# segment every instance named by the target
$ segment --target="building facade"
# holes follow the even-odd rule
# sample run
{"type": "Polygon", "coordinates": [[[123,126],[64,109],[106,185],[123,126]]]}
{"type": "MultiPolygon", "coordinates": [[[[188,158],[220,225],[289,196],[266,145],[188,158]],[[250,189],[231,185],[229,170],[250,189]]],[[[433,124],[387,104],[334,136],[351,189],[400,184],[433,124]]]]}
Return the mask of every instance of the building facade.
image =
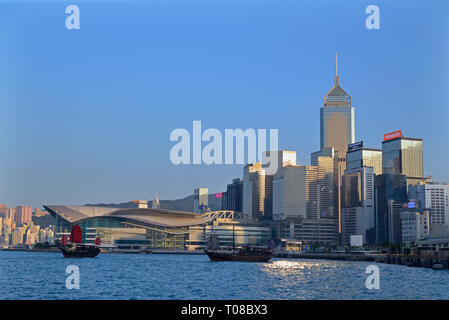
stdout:
{"type": "Polygon", "coordinates": [[[335,182],[338,163],[337,159],[329,157],[317,157],[318,166],[288,166],[280,168],[273,178],[273,219],[279,222],[279,237],[285,239],[302,241],[305,243],[318,242],[331,244],[335,244],[337,240],[338,228],[337,210],[334,205],[336,198],[336,186],[335,182]]]}
{"type": "Polygon", "coordinates": [[[15,221],[19,226],[22,225],[26,224],[27,222],[32,221],[32,207],[28,206],[18,206],[16,207],[15,216],[15,221]]]}
{"type": "Polygon", "coordinates": [[[395,240],[391,236],[390,229],[396,227],[391,225],[391,221],[397,221],[398,217],[400,222],[400,213],[396,209],[398,208],[393,204],[402,204],[407,202],[407,184],[406,175],[393,173],[385,173],[380,175],[375,175],[375,211],[376,233],[376,243],[388,242],[392,242],[395,240]]]}
{"type": "Polygon", "coordinates": [[[364,167],[372,167],[375,175],[382,174],[382,150],[365,148],[362,147],[358,149],[352,150],[348,150],[346,158],[346,170],[364,167]]]}
{"type": "Polygon", "coordinates": [[[336,74],[334,80],[334,85],[323,99],[323,105],[320,111],[320,149],[328,147],[335,148],[338,153],[343,162],[346,156],[348,143],[349,144],[355,143],[355,112],[351,102],[351,97],[340,87],[338,72],[338,65],[336,60],[336,74]]]}
{"type": "Polygon", "coordinates": [[[195,190],[194,188],[193,201],[193,212],[196,213],[202,213],[207,211],[208,207],[208,196],[209,198],[208,188],[196,188],[195,190]]]}
{"type": "Polygon", "coordinates": [[[374,201],[374,168],[365,166],[346,170],[343,176],[342,189],[343,206],[342,213],[343,218],[342,220],[343,224],[342,229],[344,244],[350,244],[350,235],[361,235],[363,244],[370,244],[375,242],[375,224],[374,201]]]}
{"type": "Polygon", "coordinates": [[[407,185],[414,184],[424,180],[423,157],[423,139],[410,138],[404,137],[398,130],[398,136],[392,139],[387,137],[392,134],[385,135],[386,137],[382,143],[382,165],[384,173],[391,172],[391,173],[404,174],[407,176],[407,185]]]}
{"type": "Polygon", "coordinates": [[[274,175],[279,168],[287,166],[292,166],[296,165],[296,151],[281,150],[279,151],[267,151],[262,154],[263,160],[262,162],[264,167],[271,166],[275,166],[274,172],[273,172],[269,174],[274,175]]]}
{"type": "Polygon", "coordinates": [[[266,175],[265,170],[260,162],[254,162],[253,164],[249,164],[244,167],[243,182],[243,216],[248,219],[265,220],[272,218],[272,175],[266,175]]]}
{"type": "Polygon", "coordinates": [[[444,224],[449,225],[449,185],[447,184],[435,182],[418,182],[417,184],[409,187],[409,196],[411,200],[418,200],[420,208],[426,208],[431,209],[431,223],[436,224],[444,224]]]}
{"type": "Polygon", "coordinates": [[[55,237],[60,240],[64,235],[69,236],[73,227],[77,225],[81,227],[83,236],[82,243],[93,244],[97,235],[100,235],[102,248],[108,249],[156,249],[189,250],[204,249],[209,235],[213,228],[220,230],[220,243],[227,246],[232,244],[232,225],[236,231],[236,244],[248,244],[253,242],[257,245],[266,245],[271,238],[270,229],[255,222],[234,220],[233,215],[230,219],[213,212],[204,214],[159,209],[139,208],[113,208],[89,206],[44,206],[49,213],[56,218],[55,237]]]}
{"type": "Polygon", "coordinates": [[[411,244],[412,242],[416,244],[420,241],[429,238],[430,234],[430,209],[407,208],[402,210],[400,214],[401,224],[402,242],[406,244],[411,244]]]}
{"type": "Polygon", "coordinates": [[[226,210],[232,210],[238,212],[242,212],[243,208],[243,181],[239,178],[235,178],[237,179],[233,179],[232,183],[227,185],[226,198],[226,210]]]}

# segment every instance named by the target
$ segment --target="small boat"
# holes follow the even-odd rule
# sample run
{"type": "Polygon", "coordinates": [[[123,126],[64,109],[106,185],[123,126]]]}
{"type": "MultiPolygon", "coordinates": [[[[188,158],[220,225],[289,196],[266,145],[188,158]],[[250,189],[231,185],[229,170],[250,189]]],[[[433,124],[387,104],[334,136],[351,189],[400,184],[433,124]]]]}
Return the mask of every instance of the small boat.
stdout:
{"type": "Polygon", "coordinates": [[[64,258],[75,258],[94,257],[96,256],[101,252],[99,247],[101,243],[100,237],[97,237],[95,241],[95,245],[86,244],[82,244],[82,230],[77,224],[72,230],[70,237],[70,243],[67,242],[67,237],[64,235],[61,241],[60,249],[63,254],[64,258]]]}
{"type": "Polygon", "coordinates": [[[252,262],[268,262],[272,258],[273,254],[273,249],[268,247],[261,247],[245,245],[246,246],[235,247],[235,237],[234,235],[235,231],[233,226],[233,244],[232,249],[220,249],[218,240],[218,236],[213,232],[208,242],[208,247],[205,251],[211,261],[215,262],[222,261],[229,261],[252,262]]]}
{"type": "Polygon", "coordinates": [[[433,270],[443,270],[444,268],[443,264],[437,263],[432,266],[433,270]]]}
{"type": "Polygon", "coordinates": [[[147,249],[143,249],[145,250],[141,250],[140,253],[143,254],[152,254],[152,251],[147,249]]]}

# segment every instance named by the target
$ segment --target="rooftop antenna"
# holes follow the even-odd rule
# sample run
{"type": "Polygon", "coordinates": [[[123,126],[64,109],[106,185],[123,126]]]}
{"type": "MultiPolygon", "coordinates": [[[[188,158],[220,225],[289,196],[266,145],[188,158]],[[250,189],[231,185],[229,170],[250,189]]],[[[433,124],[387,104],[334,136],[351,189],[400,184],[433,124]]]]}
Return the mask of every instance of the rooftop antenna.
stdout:
{"type": "Polygon", "coordinates": [[[338,67],[338,54],[336,51],[335,63],[336,61],[336,68],[335,81],[335,85],[339,85],[338,67]]]}

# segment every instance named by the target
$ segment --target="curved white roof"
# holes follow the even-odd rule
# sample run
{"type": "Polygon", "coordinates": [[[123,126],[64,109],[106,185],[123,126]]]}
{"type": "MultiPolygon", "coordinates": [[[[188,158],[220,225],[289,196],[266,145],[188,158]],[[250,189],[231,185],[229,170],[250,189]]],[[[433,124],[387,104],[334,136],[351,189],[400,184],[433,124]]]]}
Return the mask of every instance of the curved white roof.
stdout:
{"type": "Polygon", "coordinates": [[[215,218],[187,212],[158,209],[134,208],[117,208],[90,206],[71,206],[49,205],[43,205],[53,216],[58,216],[70,223],[76,223],[83,220],[98,217],[122,218],[137,224],[145,224],[168,227],[178,227],[198,225],[210,222],[215,218]]]}

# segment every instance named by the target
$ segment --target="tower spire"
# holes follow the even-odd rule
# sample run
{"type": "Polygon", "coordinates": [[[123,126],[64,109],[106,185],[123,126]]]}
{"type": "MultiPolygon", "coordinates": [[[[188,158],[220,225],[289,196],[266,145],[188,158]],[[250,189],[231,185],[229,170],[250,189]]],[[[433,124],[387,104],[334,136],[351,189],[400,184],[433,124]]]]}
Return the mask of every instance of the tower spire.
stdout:
{"type": "Polygon", "coordinates": [[[336,72],[334,80],[335,84],[335,85],[339,85],[338,67],[338,54],[336,51],[336,72]]]}

